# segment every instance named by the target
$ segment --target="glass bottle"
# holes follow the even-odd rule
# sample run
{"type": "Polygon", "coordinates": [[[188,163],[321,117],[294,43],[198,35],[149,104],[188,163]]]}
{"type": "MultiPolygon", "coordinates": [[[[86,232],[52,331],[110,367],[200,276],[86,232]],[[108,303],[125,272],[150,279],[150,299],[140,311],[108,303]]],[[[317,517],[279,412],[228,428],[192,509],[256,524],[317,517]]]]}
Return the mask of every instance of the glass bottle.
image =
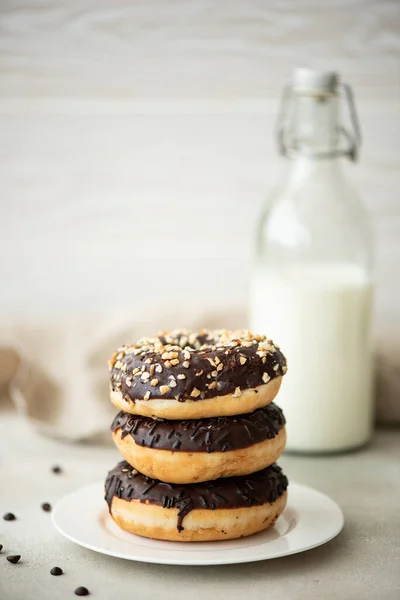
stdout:
{"type": "Polygon", "coordinates": [[[372,262],[372,243],[368,216],[357,195],[342,172],[341,161],[344,156],[356,161],[358,153],[360,135],[350,87],[340,84],[336,73],[320,73],[305,69],[297,69],[291,82],[284,91],[277,129],[279,147],[282,154],[292,159],[285,177],[268,202],[258,223],[254,269],[251,284],[250,310],[251,330],[266,334],[280,345],[288,360],[288,373],[284,378],[277,400],[287,418],[288,450],[300,452],[327,452],[347,450],[365,444],[371,436],[373,416],[371,344],[372,262]],[[339,122],[339,101],[343,96],[347,100],[353,131],[349,133],[339,122]]]}

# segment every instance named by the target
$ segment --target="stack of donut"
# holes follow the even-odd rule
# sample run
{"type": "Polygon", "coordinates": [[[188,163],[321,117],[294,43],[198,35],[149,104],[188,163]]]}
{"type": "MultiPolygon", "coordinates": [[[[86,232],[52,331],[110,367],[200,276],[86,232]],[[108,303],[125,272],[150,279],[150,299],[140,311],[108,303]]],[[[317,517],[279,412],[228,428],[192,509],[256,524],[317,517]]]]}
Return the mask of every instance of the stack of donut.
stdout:
{"type": "Polygon", "coordinates": [[[178,330],[143,339],[134,344],[120,347],[110,361],[111,400],[120,411],[111,425],[113,439],[124,460],[108,474],[105,486],[105,496],[112,518],[122,529],[145,537],[177,541],[206,541],[244,537],[272,526],[285,507],[288,481],[275,462],[283,451],[286,439],[284,417],[280,408],[273,403],[286,370],[286,361],[278,346],[263,336],[255,335],[248,331],[204,330],[197,332],[178,330]]]}

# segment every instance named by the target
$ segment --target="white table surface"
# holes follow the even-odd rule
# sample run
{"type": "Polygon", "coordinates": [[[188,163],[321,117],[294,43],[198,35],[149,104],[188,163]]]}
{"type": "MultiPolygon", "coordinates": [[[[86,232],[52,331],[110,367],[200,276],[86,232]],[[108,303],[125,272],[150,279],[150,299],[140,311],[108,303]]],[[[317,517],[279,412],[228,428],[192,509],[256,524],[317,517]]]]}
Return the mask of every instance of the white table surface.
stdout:
{"type": "Polygon", "coordinates": [[[119,460],[115,448],[89,445],[68,445],[39,436],[14,414],[2,413],[0,417],[0,514],[11,511],[19,518],[13,522],[0,521],[0,542],[4,547],[0,557],[0,600],[57,600],[74,598],[74,589],[81,585],[88,587],[92,598],[101,600],[118,599],[202,600],[208,596],[214,600],[224,600],[229,598],[297,600],[303,599],[396,600],[400,597],[400,431],[389,430],[377,432],[371,445],[362,451],[341,456],[315,457],[283,456],[280,462],[291,479],[313,486],[330,495],[340,504],[345,514],[346,525],[339,537],[323,547],[299,555],[251,564],[216,567],[174,567],[130,562],[107,557],[76,546],[59,535],[52,526],[50,515],[39,508],[42,502],[54,503],[65,494],[85,484],[103,479],[106,472],[119,460]],[[5,560],[5,554],[22,554],[21,562],[15,566],[5,560]],[[60,566],[66,574],[54,578],[48,573],[53,566],[60,566]],[[58,476],[50,473],[50,466],[56,463],[63,467],[64,473],[58,476]]]}

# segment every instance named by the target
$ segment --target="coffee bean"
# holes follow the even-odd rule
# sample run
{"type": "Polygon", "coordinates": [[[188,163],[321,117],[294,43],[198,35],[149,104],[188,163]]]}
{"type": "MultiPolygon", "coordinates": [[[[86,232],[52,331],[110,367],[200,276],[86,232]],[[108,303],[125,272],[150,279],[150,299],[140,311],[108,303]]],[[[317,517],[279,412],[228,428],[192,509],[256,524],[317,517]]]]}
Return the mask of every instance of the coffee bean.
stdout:
{"type": "Polygon", "coordinates": [[[85,596],[89,595],[89,590],[85,587],[81,586],[77,588],[76,588],[74,593],[78,596],[85,596]]]}
{"type": "Polygon", "coordinates": [[[63,572],[61,568],[59,567],[53,567],[50,571],[51,574],[55,576],[58,576],[63,574],[63,572]]]}
{"type": "Polygon", "coordinates": [[[51,469],[54,474],[58,474],[62,473],[62,469],[59,465],[55,465],[51,467],[51,469]]]}
{"type": "Polygon", "coordinates": [[[10,556],[6,556],[7,561],[13,564],[17,564],[21,557],[20,555],[8,555],[10,556]]]}
{"type": "Polygon", "coordinates": [[[41,507],[45,512],[49,512],[53,509],[52,508],[50,504],[46,502],[47,503],[42,503],[41,507]]]}
{"type": "Polygon", "coordinates": [[[3,517],[4,520],[7,521],[11,521],[16,520],[16,518],[14,514],[12,513],[6,513],[3,517]]]}

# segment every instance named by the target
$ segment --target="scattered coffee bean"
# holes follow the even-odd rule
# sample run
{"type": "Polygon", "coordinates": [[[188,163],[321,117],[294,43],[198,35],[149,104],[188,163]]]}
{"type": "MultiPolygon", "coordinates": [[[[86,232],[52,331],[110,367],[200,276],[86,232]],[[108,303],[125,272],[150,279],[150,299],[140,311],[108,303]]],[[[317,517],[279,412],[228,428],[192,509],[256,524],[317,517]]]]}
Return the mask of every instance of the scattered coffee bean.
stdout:
{"type": "Polygon", "coordinates": [[[21,557],[20,555],[8,555],[10,556],[6,556],[7,561],[13,564],[17,564],[21,557]]]}
{"type": "Polygon", "coordinates": [[[78,596],[85,596],[89,595],[89,590],[85,587],[81,586],[77,588],[76,588],[74,593],[78,596]]]}
{"type": "Polygon", "coordinates": [[[63,574],[63,572],[61,568],[59,567],[53,567],[50,571],[51,574],[55,576],[58,576],[63,574]]]}
{"type": "Polygon", "coordinates": [[[3,517],[4,520],[7,521],[11,521],[16,520],[16,518],[14,514],[12,513],[6,513],[3,517]]]}
{"type": "Polygon", "coordinates": [[[3,547],[2,543],[1,545],[0,543],[0,553],[2,551],[3,547]]]}
{"type": "Polygon", "coordinates": [[[41,508],[46,512],[50,512],[52,508],[50,504],[48,503],[42,503],[41,508]]]}
{"type": "Polygon", "coordinates": [[[62,468],[58,465],[53,465],[51,469],[54,474],[58,474],[62,473],[62,468]]]}

